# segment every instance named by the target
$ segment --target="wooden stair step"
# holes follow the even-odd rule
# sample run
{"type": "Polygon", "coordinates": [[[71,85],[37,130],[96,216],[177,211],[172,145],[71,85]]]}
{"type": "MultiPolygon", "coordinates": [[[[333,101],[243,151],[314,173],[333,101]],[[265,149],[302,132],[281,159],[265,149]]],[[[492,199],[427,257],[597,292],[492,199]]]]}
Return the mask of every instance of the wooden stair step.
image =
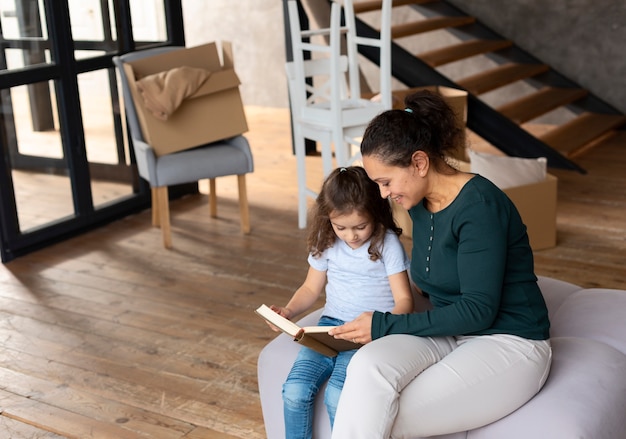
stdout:
{"type": "Polygon", "coordinates": [[[580,88],[563,88],[545,87],[532,94],[498,107],[497,110],[504,115],[518,124],[521,124],[551,111],[557,108],[574,102],[588,95],[588,91],[580,88]]]}
{"type": "MultiPolygon", "coordinates": [[[[382,0],[366,0],[364,1],[357,1],[353,2],[354,12],[357,14],[367,12],[381,10],[382,0]]],[[[393,0],[393,7],[416,4],[421,4],[432,3],[438,0],[393,0]]]]}
{"type": "Polygon", "coordinates": [[[510,63],[503,64],[494,68],[456,81],[458,85],[465,89],[472,94],[478,95],[487,92],[523,79],[526,79],[547,71],[551,68],[543,64],[529,64],[510,63]]]}
{"type": "Polygon", "coordinates": [[[577,151],[588,143],[616,128],[626,124],[626,116],[619,114],[609,114],[589,113],[587,112],[580,115],[576,118],[537,137],[542,141],[553,148],[559,151],[566,156],[575,155],[577,151]]]}
{"type": "Polygon", "coordinates": [[[457,17],[436,17],[424,19],[413,22],[392,26],[391,34],[393,39],[410,36],[441,29],[461,26],[474,23],[476,21],[475,17],[467,16],[461,16],[457,17]]]}
{"type": "Polygon", "coordinates": [[[513,46],[513,42],[506,40],[471,40],[453,45],[415,55],[432,67],[435,67],[481,54],[492,52],[513,46]]]}

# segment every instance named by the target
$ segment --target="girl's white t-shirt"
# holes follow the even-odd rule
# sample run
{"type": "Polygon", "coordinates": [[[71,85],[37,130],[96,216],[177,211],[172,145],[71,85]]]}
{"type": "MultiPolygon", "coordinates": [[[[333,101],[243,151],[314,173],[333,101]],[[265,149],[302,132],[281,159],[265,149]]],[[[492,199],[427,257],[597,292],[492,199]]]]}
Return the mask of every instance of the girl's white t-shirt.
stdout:
{"type": "Polygon", "coordinates": [[[394,301],[389,283],[388,276],[407,270],[411,263],[402,244],[395,233],[387,231],[381,252],[382,258],[376,261],[371,260],[368,253],[369,241],[358,248],[353,250],[350,246],[340,239],[336,240],[333,246],[327,249],[317,258],[309,254],[308,261],[311,267],[319,271],[327,271],[326,302],[323,314],[335,318],[345,321],[351,321],[363,312],[368,311],[376,311],[387,312],[392,310],[394,306],[394,301]]]}

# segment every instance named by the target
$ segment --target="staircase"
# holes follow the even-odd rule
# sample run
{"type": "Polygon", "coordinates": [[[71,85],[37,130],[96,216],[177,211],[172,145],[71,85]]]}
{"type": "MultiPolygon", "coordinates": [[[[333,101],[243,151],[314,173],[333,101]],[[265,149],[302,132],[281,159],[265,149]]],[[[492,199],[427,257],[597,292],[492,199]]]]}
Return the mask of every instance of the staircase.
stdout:
{"type": "MultiPolygon", "coordinates": [[[[547,157],[549,166],[586,172],[572,160],[612,135],[619,129],[626,127],[626,116],[518,47],[513,42],[501,37],[470,16],[445,1],[423,0],[394,0],[394,14],[406,14],[407,7],[415,9],[422,18],[394,26],[392,30],[392,75],[409,88],[431,85],[439,85],[468,90],[468,128],[508,155],[520,157],[547,157]],[[427,33],[444,29],[454,36],[452,44],[419,53],[411,53],[405,49],[407,39],[415,39],[427,33]],[[451,81],[442,71],[448,64],[477,56],[487,57],[485,69],[451,81]],[[557,110],[565,110],[573,116],[558,126],[550,126],[549,131],[535,135],[523,128],[525,123],[557,110]],[[492,106],[483,98],[486,94],[520,82],[533,91],[511,101],[492,106]]],[[[367,13],[379,8],[380,0],[368,0],[355,3],[358,33],[375,37],[379,31],[367,24],[367,13]]],[[[364,49],[360,52],[372,62],[378,64],[378,52],[364,49]]]]}

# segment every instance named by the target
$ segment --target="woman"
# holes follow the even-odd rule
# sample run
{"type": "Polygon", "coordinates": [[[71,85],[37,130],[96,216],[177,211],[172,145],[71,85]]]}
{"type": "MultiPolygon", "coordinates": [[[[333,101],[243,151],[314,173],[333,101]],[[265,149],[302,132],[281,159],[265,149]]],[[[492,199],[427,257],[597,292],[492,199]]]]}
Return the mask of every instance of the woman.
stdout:
{"type": "Polygon", "coordinates": [[[334,425],[333,438],[348,439],[428,437],[473,429],[500,419],[523,405],[539,391],[548,376],[551,360],[548,313],[533,270],[533,257],[525,227],[514,205],[503,192],[483,177],[455,170],[446,160],[461,143],[461,131],[456,126],[452,110],[439,95],[424,91],[408,96],[405,101],[406,110],[390,110],[375,118],[365,132],[361,148],[363,163],[369,177],[378,184],[382,196],[407,208],[413,221],[413,245],[410,275],[417,287],[430,298],[434,309],[424,312],[401,315],[377,312],[365,313],[331,332],[337,337],[367,344],[356,353],[349,366],[334,425]]]}

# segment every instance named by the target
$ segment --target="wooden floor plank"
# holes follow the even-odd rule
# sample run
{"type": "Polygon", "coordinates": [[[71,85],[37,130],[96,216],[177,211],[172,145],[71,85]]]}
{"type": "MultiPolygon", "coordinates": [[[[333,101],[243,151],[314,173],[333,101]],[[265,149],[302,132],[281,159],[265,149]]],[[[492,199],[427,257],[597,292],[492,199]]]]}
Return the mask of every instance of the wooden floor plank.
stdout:
{"type": "Polygon", "coordinates": [[[183,437],[186,439],[234,439],[238,436],[233,436],[229,434],[223,433],[218,432],[214,430],[201,427],[197,427],[192,431],[183,437]]]}
{"type": "Polygon", "coordinates": [[[131,432],[135,432],[140,435],[148,433],[150,437],[156,437],[164,439],[176,439],[192,431],[196,427],[188,423],[185,423],[170,417],[157,414],[126,405],[117,401],[98,397],[90,393],[79,391],[67,385],[61,385],[31,376],[18,373],[5,368],[0,368],[0,381],[13,384],[8,386],[11,393],[18,395],[25,395],[29,400],[37,402],[105,423],[111,423],[131,432]]]}
{"type": "MultiPolygon", "coordinates": [[[[238,372],[233,369],[228,380],[201,380],[148,369],[146,365],[133,364],[117,363],[103,357],[99,358],[70,353],[62,358],[41,358],[33,352],[11,352],[12,363],[1,365],[7,368],[11,367],[23,374],[56,383],[61,386],[71,387],[82,394],[92,394],[103,400],[108,399],[158,415],[167,416],[179,421],[220,431],[237,430],[245,437],[261,437],[255,435],[254,428],[258,427],[256,416],[258,409],[258,402],[254,396],[255,388],[250,391],[242,391],[242,387],[234,388],[233,378],[239,377],[238,372]]],[[[151,363],[160,363],[155,355],[151,363]]],[[[112,418],[109,422],[116,424],[112,418]]]]}
{"type": "Polygon", "coordinates": [[[31,399],[8,393],[0,390],[0,402],[2,406],[2,416],[27,424],[39,429],[45,430],[72,439],[108,439],[112,438],[121,439],[137,439],[137,434],[110,422],[102,422],[31,399]]]}
{"type": "Polygon", "coordinates": [[[7,438],[14,439],[67,439],[64,437],[48,431],[45,431],[33,426],[4,416],[0,416],[0,430],[7,438]]]}

